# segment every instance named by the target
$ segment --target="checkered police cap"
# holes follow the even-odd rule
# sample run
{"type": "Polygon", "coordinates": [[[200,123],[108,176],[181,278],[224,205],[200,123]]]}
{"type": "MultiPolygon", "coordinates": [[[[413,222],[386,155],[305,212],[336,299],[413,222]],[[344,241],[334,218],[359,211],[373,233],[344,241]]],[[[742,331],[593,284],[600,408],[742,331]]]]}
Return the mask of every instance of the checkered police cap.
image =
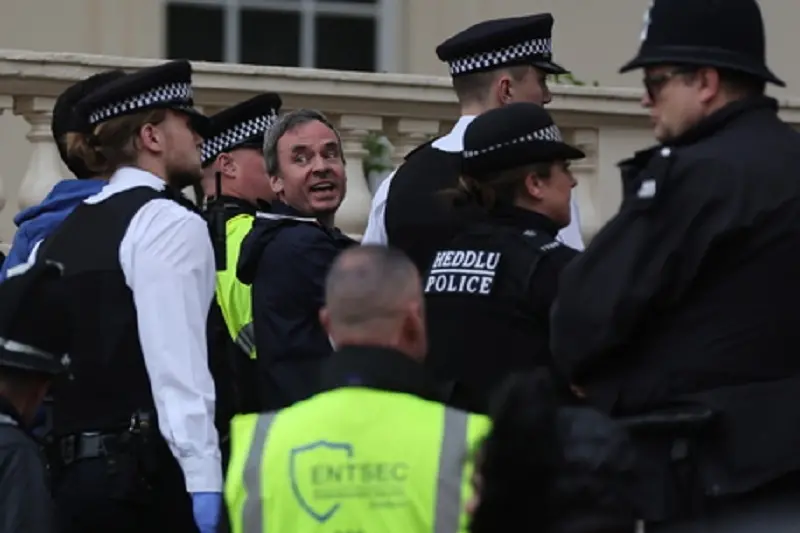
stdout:
{"type": "Polygon", "coordinates": [[[142,69],[102,86],[78,102],[76,112],[83,117],[91,127],[118,117],[154,109],[171,109],[189,114],[193,120],[193,125],[201,134],[208,120],[194,108],[193,91],[191,82],[192,68],[189,62],[184,60],[177,60],[153,67],[142,69]]]}
{"type": "Polygon", "coordinates": [[[264,135],[277,119],[282,103],[280,96],[274,93],[265,93],[229,108],[211,117],[211,125],[208,135],[201,148],[202,159],[204,167],[210,165],[220,153],[243,147],[261,148],[264,135]]]}
{"type": "Polygon", "coordinates": [[[462,164],[464,173],[477,179],[508,169],[541,162],[550,162],[583,158],[585,154],[580,150],[564,142],[563,136],[547,111],[538,105],[530,103],[515,103],[492,110],[480,115],[470,123],[465,132],[462,164]]]}
{"type": "Polygon", "coordinates": [[[491,20],[479,23],[455,35],[438,46],[436,51],[440,60],[446,62],[453,77],[518,65],[533,65],[550,74],[562,74],[568,71],[552,61],[552,27],[555,19],[548,13],[535,15],[491,20]]]}

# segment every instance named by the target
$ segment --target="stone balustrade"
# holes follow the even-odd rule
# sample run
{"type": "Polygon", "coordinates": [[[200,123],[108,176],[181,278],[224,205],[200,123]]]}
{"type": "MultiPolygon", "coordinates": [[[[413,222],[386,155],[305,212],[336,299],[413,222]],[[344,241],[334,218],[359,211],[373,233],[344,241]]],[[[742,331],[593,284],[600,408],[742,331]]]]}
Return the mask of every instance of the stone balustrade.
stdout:
{"type": "MultiPolygon", "coordinates": [[[[387,136],[392,146],[391,162],[397,165],[414,146],[449,130],[459,113],[448,79],[396,74],[380,74],[210,63],[194,63],[194,82],[198,107],[210,114],[265,90],[281,94],[285,109],[312,107],[324,111],[340,129],[348,165],[348,195],[338,215],[337,224],[353,236],[362,235],[369,211],[372,188],[364,175],[362,162],[367,154],[363,141],[371,132],[387,136]]],[[[56,182],[69,175],[61,164],[49,128],[54,98],[67,86],[94,73],[111,68],[134,69],[155,64],[159,60],[7,50],[0,50],[0,210],[0,242],[9,243],[15,229],[10,217],[20,209],[38,203],[56,182]]],[[[588,239],[617,208],[620,191],[616,162],[653,142],[646,113],[639,104],[640,92],[629,89],[557,85],[553,87],[554,99],[548,108],[570,141],[586,151],[588,158],[573,166],[579,185],[576,191],[580,205],[582,228],[588,239]]],[[[800,126],[800,102],[782,101],[784,119],[800,126]]]]}

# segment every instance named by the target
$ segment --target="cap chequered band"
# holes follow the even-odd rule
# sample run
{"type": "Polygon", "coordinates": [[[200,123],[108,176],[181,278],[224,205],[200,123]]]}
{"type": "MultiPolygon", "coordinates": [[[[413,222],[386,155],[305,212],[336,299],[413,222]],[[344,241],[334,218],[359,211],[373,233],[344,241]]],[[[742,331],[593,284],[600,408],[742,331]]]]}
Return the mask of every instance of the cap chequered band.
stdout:
{"type": "Polygon", "coordinates": [[[244,141],[258,135],[263,135],[274,123],[277,119],[277,115],[274,111],[268,114],[250,119],[235,126],[209,139],[202,144],[201,151],[201,156],[204,163],[214,158],[220,153],[240,144],[244,141]]]}
{"type": "Polygon", "coordinates": [[[563,138],[558,127],[554,124],[509,141],[501,143],[477,150],[466,150],[462,153],[464,158],[472,158],[509,146],[526,142],[538,141],[559,142],[563,142],[563,138]]]}
{"type": "Polygon", "coordinates": [[[107,105],[92,112],[88,118],[91,125],[142,109],[149,108],[162,103],[173,103],[191,106],[193,102],[193,90],[190,83],[174,83],[157,87],[135,96],[130,97],[122,101],[107,105]]]}
{"type": "Polygon", "coordinates": [[[552,38],[538,38],[489,52],[485,52],[464,57],[448,62],[451,75],[463,74],[478,70],[499,66],[516,60],[533,56],[545,56],[549,59],[552,54],[552,38]]]}

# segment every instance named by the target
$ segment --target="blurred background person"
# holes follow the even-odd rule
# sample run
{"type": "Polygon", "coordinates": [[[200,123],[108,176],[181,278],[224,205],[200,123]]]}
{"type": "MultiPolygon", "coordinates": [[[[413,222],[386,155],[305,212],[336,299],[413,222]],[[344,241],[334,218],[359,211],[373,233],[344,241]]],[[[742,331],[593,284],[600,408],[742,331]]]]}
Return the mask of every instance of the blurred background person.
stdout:
{"type": "Polygon", "coordinates": [[[56,533],[53,505],[45,463],[38,444],[30,433],[35,414],[53,378],[64,370],[64,355],[69,349],[70,334],[67,318],[67,294],[61,282],[61,267],[51,263],[39,263],[12,276],[0,286],[0,533],[56,533]]]}

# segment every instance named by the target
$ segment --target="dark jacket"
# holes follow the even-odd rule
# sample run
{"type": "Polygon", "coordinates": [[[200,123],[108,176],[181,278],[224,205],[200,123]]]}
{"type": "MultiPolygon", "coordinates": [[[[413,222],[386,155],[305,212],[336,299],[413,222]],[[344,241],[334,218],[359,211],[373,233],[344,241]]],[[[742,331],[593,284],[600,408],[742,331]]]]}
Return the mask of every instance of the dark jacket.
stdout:
{"type": "Polygon", "coordinates": [[[54,529],[52,501],[48,485],[45,465],[37,444],[27,432],[17,412],[6,399],[0,398],[0,533],[54,533],[54,529]]]}
{"type": "Polygon", "coordinates": [[[319,364],[333,352],[330,342],[319,321],[319,311],[324,302],[324,285],[328,270],[340,252],[356,243],[336,229],[329,229],[306,217],[286,204],[275,202],[272,207],[274,218],[257,218],[250,233],[243,241],[236,275],[243,283],[252,284],[253,319],[256,339],[257,364],[259,369],[262,411],[281,409],[315,394],[319,388],[319,364]]]}
{"type": "Polygon", "coordinates": [[[708,496],[741,493],[800,468],[796,444],[800,439],[798,391],[800,384],[800,315],[796,310],[800,288],[800,134],[778,118],[776,101],[765,96],[728,104],[672,142],[637,154],[622,164],[624,198],[618,214],[599,232],[583,255],[565,269],[552,317],[552,348],[557,362],[594,404],[617,416],[631,416],[688,405],[713,411],[716,423],[702,441],[700,490],[708,496]]]}
{"type": "Polygon", "coordinates": [[[469,223],[448,243],[434,250],[434,261],[424,280],[429,339],[429,354],[426,364],[442,383],[452,382],[452,390],[446,400],[450,406],[476,413],[488,413],[491,392],[509,373],[527,371],[551,363],[549,348],[549,316],[562,268],[579,253],[555,240],[560,226],[541,214],[509,206],[469,223]]]}

